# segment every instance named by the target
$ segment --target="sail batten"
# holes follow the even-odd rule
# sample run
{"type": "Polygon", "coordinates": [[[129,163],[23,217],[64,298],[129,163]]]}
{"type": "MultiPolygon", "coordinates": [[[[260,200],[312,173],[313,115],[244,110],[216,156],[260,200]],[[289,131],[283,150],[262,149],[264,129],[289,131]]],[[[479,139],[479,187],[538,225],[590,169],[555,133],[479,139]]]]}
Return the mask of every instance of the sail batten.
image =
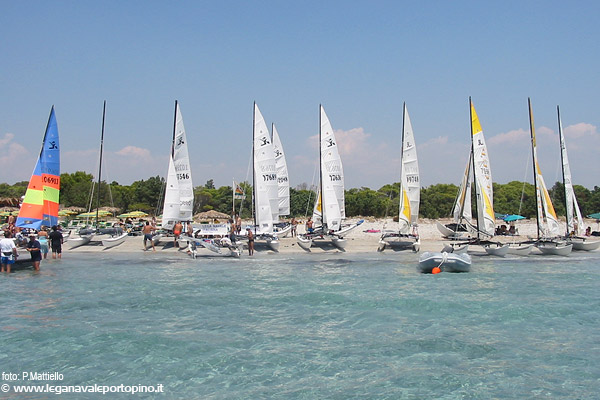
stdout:
{"type": "Polygon", "coordinates": [[[58,224],[58,216],[60,185],[60,151],[58,130],[54,107],[52,107],[46,129],[40,154],[33,172],[18,216],[16,222],[16,226],[21,227],[26,227],[39,230],[43,226],[52,226],[58,224]]]}

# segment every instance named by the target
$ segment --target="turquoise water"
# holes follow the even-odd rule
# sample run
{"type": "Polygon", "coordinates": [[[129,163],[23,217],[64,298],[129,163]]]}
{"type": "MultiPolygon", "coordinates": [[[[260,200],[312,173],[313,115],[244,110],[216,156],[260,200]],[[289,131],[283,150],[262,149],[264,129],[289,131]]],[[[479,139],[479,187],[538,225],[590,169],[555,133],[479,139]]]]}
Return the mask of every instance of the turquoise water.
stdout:
{"type": "MultiPolygon", "coordinates": [[[[600,397],[600,254],[574,254],[568,258],[495,259],[475,256],[471,274],[420,275],[416,271],[416,254],[332,255],[260,255],[253,259],[190,259],[178,254],[65,254],[64,260],[44,262],[41,274],[25,271],[0,276],[0,371],[5,372],[36,371],[60,372],[64,377],[60,385],[164,385],[165,395],[135,395],[139,397],[223,399],[347,399],[351,398],[402,399],[530,399],[592,399],[600,397]]],[[[103,396],[64,395],[60,398],[96,398],[103,396]]],[[[59,398],[55,395],[29,395],[25,398],[59,398]]]]}

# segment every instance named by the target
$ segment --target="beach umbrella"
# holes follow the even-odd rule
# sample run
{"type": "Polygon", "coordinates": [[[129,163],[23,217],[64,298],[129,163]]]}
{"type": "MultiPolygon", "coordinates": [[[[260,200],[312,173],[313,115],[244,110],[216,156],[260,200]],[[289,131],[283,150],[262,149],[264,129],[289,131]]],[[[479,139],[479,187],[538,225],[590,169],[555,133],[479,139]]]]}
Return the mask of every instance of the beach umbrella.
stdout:
{"type": "Polygon", "coordinates": [[[503,217],[503,220],[506,222],[510,222],[519,220],[524,219],[525,219],[525,217],[520,215],[516,215],[512,214],[514,215],[507,215],[503,217]]]}
{"type": "Polygon", "coordinates": [[[587,216],[588,218],[592,218],[598,220],[600,220],[600,212],[598,213],[594,213],[587,216]]]}
{"type": "Polygon", "coordinates": [[[210,210],[208,211],[199,213],[195,215],[194,215],[193,219],[196,220],[209,220],[220,219],[224,219],[226,220],[230,218],[230,216],[224,213],[216,211],[217,210],[210,210]]]}

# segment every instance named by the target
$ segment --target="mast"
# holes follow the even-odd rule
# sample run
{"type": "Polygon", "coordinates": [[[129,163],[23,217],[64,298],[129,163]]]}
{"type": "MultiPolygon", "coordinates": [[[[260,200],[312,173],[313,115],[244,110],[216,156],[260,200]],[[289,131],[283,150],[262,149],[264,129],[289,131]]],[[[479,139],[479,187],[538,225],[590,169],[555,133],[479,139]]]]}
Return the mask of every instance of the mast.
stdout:
{"type": "Polygon", "coordinates": [[[326,232],[325,206],[324,199],[325,198],[323,190],[322,157],[322,145],[321,141],[322,127],[322,123],[321,119],[322,113],[322,106],[320,103],[319,108],[319,134],[318,138],[319,146],[319,167],[320,189],[321,213],[322,228],[323,232],[326,232]]]}
{"type": "Polygon", "coordinates": [[[473,130],[472,108],[472,104],[471,97],[469,97],[469,111],[470,115],[471,149],[471,158],[472,162],[473,170],[475,197],[476,199],[475,206],[477,218],[477,239],[480,240],[480,220],[478,210],[478,198],[480,195],[477,190],[477,182],[475,160],[474,153],[473,130]]]}
{"type": "MultiPolygon", "coordinates": [[[[399,213],[402,208],[404,197],[402,194],[403,186],[402,178],[402,174],[404,167],[403,163],[404,157],[404,143],[405,125],[406,109],[406,105],[404,101],[403,103],[403,118],[401,136],[401,150],[400,161],[401,169],[400,190],[400,194],[399,192],[400,200],[400,204],[399,213]]],[[[399,219],[399,224],[401,228],[400,221],[400,217],[399,219]]]]}
{"type": "Polygon", "coordinates": [[[559,131],[559,137],[561,152],[561,166],[563,183],[564,195],[565,206],[566,222],[566,236],[570,235],[569,228],[569,216],[568,207],[567,190],[565,177],[565,173],[564,154],[563,156],[565,144],[563,140],[562,125],[560,115],[559,107],[557,104],[557,112],[559,131]]]}
{"type": "Polygon", "coordinates": [[[539,197],[537,184],[536,153],[535,149],[536,145],[536,142],[534,130],[534,125],[531,104],[530,98],[528,97],[529,116],[530,126],[530,131],[532,147],[533,170],[534,180],[534,192],[536,196],[536,212],[537,234],[537,238],[539,242],[540,236],[540,228],[539,221],[540,223],[539,206],[539,197]]]}
{"type": "Polygon", "coordinates": [[[176,133],[177,110],[178,106],[178,102],[176,99],[175,102],[174,118],[173,131],[172,143],[171,152],[171,158],[174,158],[175,141],[176,133]]]}
{"type": "Polygon", "coordinates": [[[96,230],[98,230],[99,211],[100,195],[101,170],[102,169],[103,147],[103,142],[105,126],[105,119],[106,103],[105,99],[103,107],[102,126],[101,131],[100,154],[99,161],[98,184],[97,202],[96,219],[96,230]]]}
{"type": "Polygon", "coordinates": [[[256,227],[257,223],[256,216],[256,207],[255,203],[256,199],[256,184],[255,173],[256,175],[255,168],[255,140],[256,118],[256,102],[254,102],[253,113],[253,124],[252,147],[252,166],[253,187],[252,206],[252,210],[254,225],[254,234],[256,237],[256,227]]]}

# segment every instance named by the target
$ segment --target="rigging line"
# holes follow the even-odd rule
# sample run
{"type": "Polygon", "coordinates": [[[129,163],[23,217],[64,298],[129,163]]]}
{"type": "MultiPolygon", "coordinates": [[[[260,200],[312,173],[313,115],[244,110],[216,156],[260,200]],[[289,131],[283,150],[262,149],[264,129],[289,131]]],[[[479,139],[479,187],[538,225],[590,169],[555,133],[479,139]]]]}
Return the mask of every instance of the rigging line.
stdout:
{"type": "MultiPolygon", "coordinates": [[[[250,170],[252,164],[253,158],[254,149],[252,147],[251,149],[250,156],[247,168],[247,171],[245,181],[247,183],[249,178],[250,170]]],[[[239,212],[240,218],[242,213],[243,208],[243,204],[246,196],[246,187],[242,187],[240,182],[240,185],[243,189],[243,195],[240,203],[239,212]]]]}
{"type": "Polygon", "coordinates": [[[304,216],[305,218],[308,216],[308,212],[312,196],[314,185],[317,168],[317,164],[315,164],[313,175],[312,179],[306,208],[304,216]]]}
{"type": "Polygon", "coordinates": [[[527,155],[526,159],[526,163],[525,174],[523,179],[523,183],[521,196],[520,200],[519,209],[517,214],[520,215],[521,215],[521,211],[524,199],[524,195],[525,187],[527,181],[529,165],[529,160],[527,155]]]}

